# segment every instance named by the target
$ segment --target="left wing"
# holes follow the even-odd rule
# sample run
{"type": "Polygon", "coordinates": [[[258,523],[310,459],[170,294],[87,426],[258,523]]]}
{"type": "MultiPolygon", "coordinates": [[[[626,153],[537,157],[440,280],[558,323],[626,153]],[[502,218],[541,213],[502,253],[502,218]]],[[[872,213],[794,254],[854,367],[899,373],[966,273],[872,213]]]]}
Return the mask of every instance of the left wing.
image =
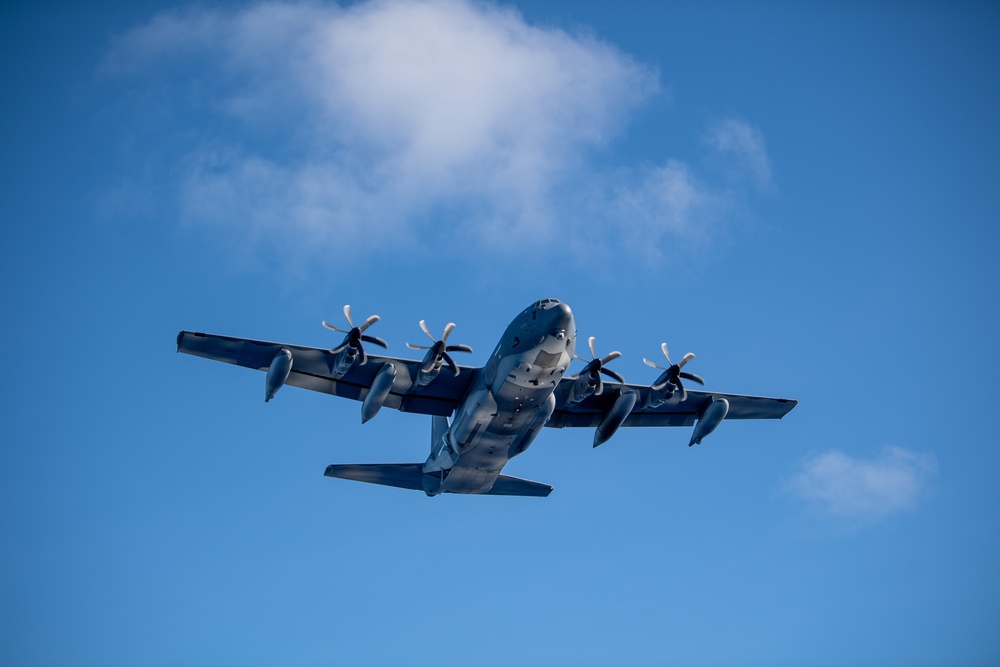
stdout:
{"type": "Polygon", "coordinates": [[[577,403],[567,403],[567,397],[574,380],[564,378],[556,389],[555,394],[557,401],[554,413],[546,425],[552,427],[597,427],[622,390],[630,390],[636,393],[637,399],[633,408],[621,425],[626,427],[639,426],[692,426],[713,398],[725,398],[730,405],[726,419],[781,419],[798,404],[796,400],[688,390],[686,400],[680,401],[677,393],[669,400],[654,408],[643,407],[651,388],[644,385],[605,383],[603,393],[598,396],[592,395],[577,403]]]}
{"type": "Polygon", "coordinates": [[[396,377],[383,405],[400,411],[443,416],[450,416],[480,369],[459,365],[460,373],[457,377],[449,372],[443,372],[426,387],[413,388],[421,361],[369,355],[367,363],[363,366],[356,362],[342,378],[335,379],[330,372],[336,355],[325,349],[246,339],[187,331],[181,331],[177,338],[178,352],[194,355],[266,372],[278,351],[286,347],[292,354],[292,367],[286,384],[363,402],[378,372],[385,363],[392,363],[396,370],[396,377]]]}

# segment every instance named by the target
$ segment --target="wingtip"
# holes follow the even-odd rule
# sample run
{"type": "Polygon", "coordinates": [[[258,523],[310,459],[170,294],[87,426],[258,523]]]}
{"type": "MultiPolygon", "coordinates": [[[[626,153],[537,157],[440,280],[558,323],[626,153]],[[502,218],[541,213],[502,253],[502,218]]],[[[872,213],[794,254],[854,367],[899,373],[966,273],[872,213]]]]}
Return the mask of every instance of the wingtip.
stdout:
{"type": "Polygon", "coordinates": [[[786,399],[789,406],[785,413],[780,416],[779,419],[783,419],[786,416],[798,405],[799,401],[796,399],[786,399]]]}

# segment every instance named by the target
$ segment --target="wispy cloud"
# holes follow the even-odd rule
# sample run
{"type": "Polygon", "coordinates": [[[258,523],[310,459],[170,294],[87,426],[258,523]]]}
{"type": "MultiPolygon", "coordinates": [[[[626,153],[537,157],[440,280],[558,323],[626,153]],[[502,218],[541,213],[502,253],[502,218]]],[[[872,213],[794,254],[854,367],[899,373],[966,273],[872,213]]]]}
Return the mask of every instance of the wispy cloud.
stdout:
{"type": "Polygon", "coordinates": [[[705,135],[705,141],[721,155],[730,158],[727,162],[732,176],[738,179],[746,176],[752,179],[759,187],[767,187],[771,181],[771,166],[763,134],[759,129],[740,119],[728,118],[719,121],[712,125],[705,135]]]}
{"type": "Polygon", "coordinates": [[[936,459],[932,454],[915,452],[898,446],[885,447],[873,458],[856,458],[837,450],[826,452],[804,460],[799,471],[791,480],[791,489],[802,498],[816,504],[832,515],[855,520],[878,520],[894,513],[914,507],[926,491],[929,482],[938,469],[936,459]]]}
{"type": "MultiPolygon", "coordinates": [[[[619,137],[629,120],[660,88],[658,72],[592,36],[530,25],[512,8],[458,0],[384,0],[345,7],[277,2],[226,10],[198,10],[163,14],[119,37],[104,65],[105,73],[123,75],[173,71],[175,87],[189,87],[187,97],[216,118],[214,133],[203,132],[182,168],[178,187],[182,216],[188,223],[224,227],[252,245],[262,241],[291,253],[343,247],[440,247],[442,243],[524,250],[553,239],[569,225],[596,248],[642,249],[653,260],[663,239],[695,240],[725,215],[728,194],[695,177],[684,162],[670,158],[635,167],[601,166],[598,156],[619,137]]],[[[758,187],[771,177],[762,134],[746,122],[730,118],[712,127],[706,137],[708,149],[732,161],[758,187]]]]}

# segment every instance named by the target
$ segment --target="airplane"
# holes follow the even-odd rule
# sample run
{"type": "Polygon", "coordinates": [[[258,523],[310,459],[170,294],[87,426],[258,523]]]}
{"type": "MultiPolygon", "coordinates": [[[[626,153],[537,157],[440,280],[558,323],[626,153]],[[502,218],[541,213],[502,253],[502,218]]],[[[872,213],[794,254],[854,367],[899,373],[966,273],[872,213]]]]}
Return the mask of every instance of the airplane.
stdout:
{"type": "Polygon", "coordinates": [[[554,490],[551,485],[500,474],[507,461],[527,450],[543,427],[594,427],[594,448],[611,439],[620,427],[695,426],[688,446],[699,444],[726,419],[780,419],[797,405],[797,400],[686,390],[683,380],[704,384],[703,378],[681,369],[695,356],[688,352],[677,365],[671,362],[666,344],[660,346],[669,366],[643,359],[646,364],[663,371],[651,385],[629,384],[606,364],[622,355],[616,351],[602,357],[597,356],[593,338],[589,338],[590,361],[575,355],[577,330],[571,308],[555,299],[546,298],[531,304],[510,323],[484,367],[460,366],[454,362],[451,352],[473,352],[470,346],[446,343],[455,323],[447,324],[440,339],[435,338],[423,320],[419,326],[433,342],[432,346],[407,344],[408,348],[426,351],[422,361],[366,354],[365,344],[388,348],[384,340],[365,332],[381,318],[374,314],[355,327],[348,304],[344,308],[349,330],[323,322],[325,328],[346,334],[338,347],[325,349],[186,331],[177,334],[177,351],[265,372],[265,401],[270,401],[284,384],[360,401],[362,423],[371,419],[384,407],[431,416],[431,452],[424,463],[333,464],[326,468],[325,476],[422,491],[429,497],[445,493],[546,497],[554,490]],[[582,372],[566,375],[574,358],[587,362],[582,372]]]}

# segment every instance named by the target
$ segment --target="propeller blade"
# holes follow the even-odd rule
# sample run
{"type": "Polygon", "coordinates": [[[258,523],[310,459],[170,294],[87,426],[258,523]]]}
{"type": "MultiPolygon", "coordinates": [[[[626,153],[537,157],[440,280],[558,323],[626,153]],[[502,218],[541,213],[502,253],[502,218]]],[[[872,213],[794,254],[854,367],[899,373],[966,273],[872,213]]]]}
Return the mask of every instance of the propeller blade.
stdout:
{"type": "Polygon", "coordinates": [[[363,335],[359,338],[363,341],[374,344],[386,349],[388,348],[387,342],[380,338],[373,336],[367,335],[363,335]]]}
{"type": "Polygon", "coordinates": [[[345,341],[345,342],[336,348],[335,348],[329,351],[333,354],[338,354],[348,346],[348,342],[345,341]]]}
{"type": "Polygon", "coordinates": [[[663,382],[651,386],[652,390],[659,391],[671,384],[674,384],[680,393],[680,401],[686,400],[687,392],[679,378],[684,378],[698,383],[704,385],[705,383],[701,377],[691,373],[681,372],[681,368],[694,359],[696,355],[690,352],[686,353],[677,365],[670,360],[669,350],[666,342],[661,344],[661,349],[666,359],[670,365],[666,368],[658,365],[645,358],[643,360],[646,365],[666,371],[667,371],[667,377],[663,382]]]}
{"type": "Polygon", "coordinates": [[[441,338],[441,342],[446,342],[448,337],[452,331],[456,326],[454,322],[449,322],[446,326],[443,333],[441,338]]]}
{"type": "Polygon", "coordinates": [[[621,357],[622,356],[621,352],[617,351],[613,351],[603,358],[602,357],[601,362],[602,366],[606,364],[610,361],[621,357]]]}
{"type": "Polygon", "coordinates": [[[404,344],[410,349],[417,350],[426,350],[431,348],[431,346],[429,346],[415,345],[408,342],[404,344]]]}
{"type": "Polygon", "coordinates": [[[600,396],[603,392],[604,384],[599,374],[595,374],[597,381],[597,386],[594,392],[593,396],[600,396]]]}
{"type": "Polygon", "coordinates": [[[349,333],[349,332],[341,329],[326,322],[327,321],[322,321],[322,325],[327,329],[341,333],[349,333]]]}
{"type": "Polygon", "coordinates": [[[456,351],[472,353],[473,351],[472,347],[468,345],[462,344],[457,344],[455,345],[449,345],[444,349],[448,352],[452,352],[456,351]]]}
{"type": "Polygon", "coordinates": [[[375,323],[379,321],[380,317],[377,315],[372,315],[358,328],[362,333],[375,323]]]}
{"type": "Polygon", "coordinates": [[[616,372],[606,368],[599,368],[599,372],[604,374],[620,383],[625,384],[625,380],[621,375],[616,372]]]}
{"type": "Polygon", "coordinates": [[[596,359],[597,357],[595,349],[595,337],[591,336],[588,340],[588,344],[592,355],[592,358],[596,359]]]}
{"type": "Polygon", "coordinates": [[[347,320],[349,324],[352,328],[354,327],[351,316],[350,309],[350,305],[348,304],[344,306],[343,311],[347,320]]]}
{"type": "Polygon", "coordinates": [[[367,363],[368,359],[363,346],[362,347],[361,342],[357,343],[357,348],[359,355],[359,365],[363,366],[367,363]]]}
{"type": "Polygon", "coordinates": [[[432,341],[437,342],[433,335],[430,332],[426,324],[426,320],[420,320],[419,325],[422,330],[432,341]]]}
{"type": "Polygon", "coordinates": [[[705,381],[699,376],[691,373],[685,372],[680,372],[679,377],[690,380],[702,385],[705,385],[705,381]]]}
{"type": "Polygon", "coordinates": [[[460,371],[451,356],[446,353],[442,355],[444,360],[453,372],[455,376],[459,376],[460,371]]]}

